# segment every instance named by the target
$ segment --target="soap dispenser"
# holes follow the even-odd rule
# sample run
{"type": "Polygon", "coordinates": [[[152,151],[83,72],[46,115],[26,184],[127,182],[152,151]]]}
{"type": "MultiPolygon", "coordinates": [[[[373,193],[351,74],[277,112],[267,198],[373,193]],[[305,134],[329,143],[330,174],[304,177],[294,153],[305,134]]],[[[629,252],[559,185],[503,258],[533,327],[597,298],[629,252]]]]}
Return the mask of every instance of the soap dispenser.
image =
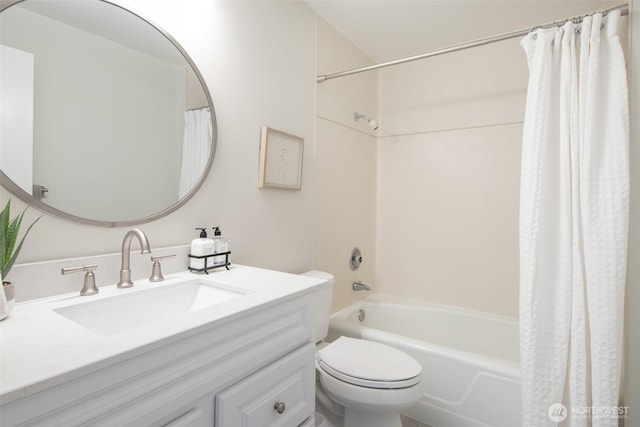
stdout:
{"type": "MultiPolygon", "coordinates": [[[[221,235],[221,231],[219,227],[214,227],[214,238],[213,238],[215,249],[215,253],[225,253],[230,251],[230,241],[221,235]]],[[[214,266],[219,266],[224,265],[229,263],[228,259],[228,255],[220,255],[215,257],[213,262],[214,266]]]]}
{"type": "Polygon", "coordinates": [[[215,251],[215,241],[207,237],[206,228],[196,228],[196,230],[200,230],[200,236],[192,241],[191,246],[190,269],[203,270],[212,266],[211,258],[206,257],[213,255],[215,251]],[[193,258],[195,257],[202,257],[200,258],[193,258]]]}

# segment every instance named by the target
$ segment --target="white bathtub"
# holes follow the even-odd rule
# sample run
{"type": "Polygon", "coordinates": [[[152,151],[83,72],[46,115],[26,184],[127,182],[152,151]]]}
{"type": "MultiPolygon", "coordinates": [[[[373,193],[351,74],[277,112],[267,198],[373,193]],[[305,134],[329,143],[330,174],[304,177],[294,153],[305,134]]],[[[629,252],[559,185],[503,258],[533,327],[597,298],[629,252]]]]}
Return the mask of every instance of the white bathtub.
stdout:
{"type": "Polygon", "coordinates": [[[364,301],[348,307],[332,315],[328,340],[332,341],[343,335],[381,342],[397,348],[412,356],[423,365],[422,384],[424,393],[419,403],[405,414],[435,427],[491,426],[502,427],[515,427],[521,424],[519,348],[517,320],[453,307],[422,303],[373,293],[364,301]],[[358,310],[364,310],[365,318],[360,322],[358,318],[358,310]]]}

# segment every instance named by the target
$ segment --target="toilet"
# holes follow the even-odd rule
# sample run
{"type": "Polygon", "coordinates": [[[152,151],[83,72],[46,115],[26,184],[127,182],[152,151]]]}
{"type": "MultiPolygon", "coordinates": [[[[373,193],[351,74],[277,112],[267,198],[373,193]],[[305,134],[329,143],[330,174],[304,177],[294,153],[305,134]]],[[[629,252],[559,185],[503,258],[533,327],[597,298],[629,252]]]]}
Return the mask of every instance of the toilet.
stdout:
{"type": "Polygon", "coordinates": [[[323,279],[327,281],[327,285],[319,287],[314,296],[315,310],[315,339],[317,344],[316,361],[317,384],[316,391],[316,409],[331,427],[401,427],[400,413],[408,409],[417,403],[422,393],[420,386],[422,367],[415,359],[397,349],[380,343],[343,336],[331,343],[322,342],[328,332],[334,277],[328,273],[317,271],[310,271],[302,275],[323,279]]]}

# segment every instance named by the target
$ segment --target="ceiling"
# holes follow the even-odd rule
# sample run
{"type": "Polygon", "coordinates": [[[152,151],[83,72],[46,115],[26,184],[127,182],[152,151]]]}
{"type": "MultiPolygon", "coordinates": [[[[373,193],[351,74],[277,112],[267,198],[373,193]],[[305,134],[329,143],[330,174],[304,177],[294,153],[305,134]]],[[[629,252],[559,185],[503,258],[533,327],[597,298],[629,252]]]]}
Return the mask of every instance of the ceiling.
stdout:
{"type": "Polygon", "coordinates": [[[383,62],[424,53],[441,48],[478,39],[548,23],[613,7],[624,3],[624,0],[549,0],[451,0],[447,1],[423,0],[304,0],[311,8],[376,62],[383,62]]]}
{"type": "MultiPolygon", "coordinates": [[[[302,0],[376,62],[383,62],[420,54],[461,43],[535,26],[593,12],[622,4],[623,0],[302,0]]],[[[152,54],[170,61],[183,60],[174,56],[175,48],[169,53],[163,50],[167,42],[158,44],[153,41],[163,39],[140,25],[128,25],[130,21],[138,21],[133,15],[123,14],[121,9],[110,7],[94,8],[96,2],[79,2],[75,0],[57,1],[58,2],[32,0],[21,4],[32,10],[77,27],[90,29],[101,36],[125,44],[123,40],[137,41],[138,45],[130,47],[143,51],[154,49],[152,54]],[[130,28],[136,32],[132,34],[125,30],[130,28]]]]}

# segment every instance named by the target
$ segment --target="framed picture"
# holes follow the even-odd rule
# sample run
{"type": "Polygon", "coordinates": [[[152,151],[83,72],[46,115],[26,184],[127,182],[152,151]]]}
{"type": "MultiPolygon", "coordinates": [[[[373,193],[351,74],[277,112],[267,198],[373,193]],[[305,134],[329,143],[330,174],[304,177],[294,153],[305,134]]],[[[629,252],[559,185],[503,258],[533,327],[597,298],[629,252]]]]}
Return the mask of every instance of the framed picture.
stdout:
{"type": "Polygon", "coordinates": [[[304,139],[300,137],[278,130],[264,126],[262,129],[260,153],[259,188],[270,188],[294,190],[300,190],[301,186],[304,139]]]}

